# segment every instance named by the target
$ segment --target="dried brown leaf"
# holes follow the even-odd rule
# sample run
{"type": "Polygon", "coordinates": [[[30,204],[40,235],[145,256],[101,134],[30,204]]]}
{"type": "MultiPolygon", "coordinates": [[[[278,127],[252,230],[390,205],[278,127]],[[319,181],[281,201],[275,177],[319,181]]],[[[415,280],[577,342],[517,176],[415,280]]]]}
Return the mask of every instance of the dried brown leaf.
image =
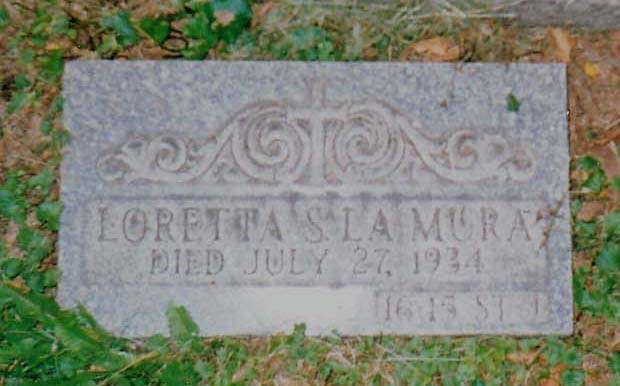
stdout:
{"type": "Polygon", "coordinates": [[[23,20],[20,13],[16,7],[14,6],[14,2],[6,0],[2,0],[2,4],[9,15],[10,19],[17,21],[23,20]]]}
{"type": "Polygon", "coordinates": [[[222,26],[226,26],[230,24],[235,18],[235,14],[233,12],[227,11],[216,11],[215,13],[214,11],[214,16],[218,24],[222,26]]]}
{"type": "Polygon", "coordinates": [[[612,131],[604,132],[600,139],[596,141],[604,144],[591,147],[588,153],[600,160],[601,166],[609,178],[620,175],[620,160],[616,155],[614,151],[614,146],[617,146],[614,140],[620,137],[620,130],[614,130],[612,131]]]}
{"type": "Polygon", "coordinates": [[[620,330],[616,329],[613,332],[613,337],[609,345],[611,350],[616,350],[616,351],[620,349],[620,330]]]}
{"type": "Polygon", "coordinates": [[[172,0],[147,1],[141,0],[132,0],[128,2],[128,8],[131,12],[133,18],[140,19],[146,17],[158,17],[164,14],[175,14],[178,10],[178,6],[176,1],[172,0]]]}
{"type": "Polygon", "coordinates": [[[606,359],[598,355],[593,354],[589,353],[583,356],[582,367],[586,372],[591,373],[598,373],[607,370],[607,363],[606,359]]]}
{"type": "Polygon", "coordinates": [[[255,14],[255,18],[261,19],[267,16],[271,10],[275,7],[275,4],[270,0],[260,6],[255,14]]]}
{"type": "Polygon", "coordinates": [[[248,361],[240,367],[233,375],[232,380],[235,383],[241,382],[245,377],[250,369],[251,369],[253,365],[253,361],[248,361]]]}
{"type": "Polygon", "coordinates": [[[307,386],[308,384],[307,382],[301,379],[291,377],[282,373],[278,373],[275,377],[273,381],[274,386],[307,386]]]}
{"type": "Polygon", "coordinates": [[[409,58],[410,54],[413,53],[424,56],[426,59],[434,61],[450,61],[458,59],[460,57],[461,51],[460,46],[453,44],[449,39],[439,37],[420,41],[411,44],[407,49],[405,49],[401,55],[401,60],[405,60],[409,58]]]}
{"type": "Polygon", "coordinates": [[[334,347],[326,356],[326,361],[332,360],[338,363],[344,367],[346,368],[350,368],[352,367],[352,363],[347,359],[343,353],[339,348],[340,347],[334,347]]]}
{"type": "Polygon", "coordinates": [[[532,351],[517,351],[510,353],[506,356],[507,360],[516,363],[521,363],[529,365],[529,364],[533,363],[538,355],[538,350],[532,351]]]}
{"type": "Polygon", "coordinates": [[[6,230],[4,233],[4,238],[3,238],[7,248],[11,249],[15,247],[16,247],[16,239],[19,232],[19,225],[13,222],[9,222],[6,230]]]}
{"type": "Polygon", "coordinates": [[[555,49],[555,56],[556,60],[567,63],[570,62],[571,52],[574,47],[577,41],[571,36],[569,32],[564,29],[560,28],[550,28],[549,32],[553,40],[555,49]]]}
{"type": "Polygon", "coordinates": [[[598,65],[594,63],[588,62],[586,62],[583,68],[585,73],[591,78],[595,78],[599,76],[601,72],[601,71],[598,65]]]}
{"type": "Polygon", "coordinates": [[[172,21],[170,25],[173,30],[182,31],[188,23],[189,22],[189,18],[185,18],[173,21],[172,21]]]}
{"type": "Polygon", "coordinates": [[[591,221],[595,219],[599,215],[603,214],[606,208],[604,203],[599,201],[587,201],[582,203],[583,204],[578,214],[577,215],[577,219],[583,221],[591,221]]]}
{"type": "Polygon", "coordinates": [[[541,386],[560,386],[562,372],[565,370],[566,366],[562,364],[561,364],[554,366],[551,371],[550,376],[547,378],[542,380],[539,384],[541,386]]]}
{"type": "Polygon", "coordinates": [[[71,16],[76,19],[82,22],[84,22],[88,21],[89,17],[89,15],[83,4],[78,3],[76,2],[71,2],[70,4],[65,7],[65,11],[71,16]]]}
{"type": "Polygon", "coordinates": [[[110,371],[106,368],[101,366],[94,365],[91,365],[89,368],[89,372],[94,373],[104,373],[110,371]]]}
{"type": "Polygon", "coordinates": [[[545,378],[547,379],[542,379],[539,384],[539,386],[560,386],[560,385],[559,381],[553,380],[549,378],[545,378]]]}

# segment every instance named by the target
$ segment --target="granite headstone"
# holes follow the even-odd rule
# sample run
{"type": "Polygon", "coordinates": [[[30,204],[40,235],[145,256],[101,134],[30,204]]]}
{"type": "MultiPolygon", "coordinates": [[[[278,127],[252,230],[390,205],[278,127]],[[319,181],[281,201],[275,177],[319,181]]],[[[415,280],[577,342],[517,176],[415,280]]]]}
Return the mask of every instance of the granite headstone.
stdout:
{"type": "Polygon", "coordinates": [[[306,323],[308,334],[445,334],[567,334],[572,332],[571,253],[568,177],[569,160],[566,106],[566,72],[563,64],[467,64],[127,61],[76,61],[67,63],[64,75],[64,123],[73,136],[63,161],[61,197],[65,204],[60,235],[61,279],[58,298],[65,307],[82,303],[103,326],[124,337],[167,332],[165,310],[170,302],[185,305],[205,335],[268,334],[291,330],[296,323],[306,323]]]}

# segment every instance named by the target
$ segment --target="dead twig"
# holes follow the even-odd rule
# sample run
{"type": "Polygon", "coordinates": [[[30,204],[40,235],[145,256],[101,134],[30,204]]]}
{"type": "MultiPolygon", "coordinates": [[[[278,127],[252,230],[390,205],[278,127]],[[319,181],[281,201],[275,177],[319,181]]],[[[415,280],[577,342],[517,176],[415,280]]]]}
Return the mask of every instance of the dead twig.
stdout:
{"type": "Polygon", "coordinates": [[[555,221],[559,213],[560,209],[564,202],[566,198],[566,193],[563,194],[560,200],[558,200],[555,206],[549,210],[550,216],[550,220],[547,224],[543,233],[543,238],[539,246],[539,250],[543,248],[546,244],[551,234],[552,229],[555,223],[555,221]]]}
{"type": "Polygon", "coordinates": [[[103,386],[108,385],[110,381],[123,372],[144,362],[159,356],[159,352],[153,351],[146,354],[140,356],[108,377],[98,384],[98,386],[103,386]]]}
{"type": "Polygon", "coordinates": [[[389,354],[391,357],[381,359],[377,359],[372,362],[408,362],[425,361],[448,362],[460,362],[463,360],[460,358],[432,357],[414,356],[410,356],[400,355],[387,348],[382,345],[378,345],[380,349],[389,354]]]}

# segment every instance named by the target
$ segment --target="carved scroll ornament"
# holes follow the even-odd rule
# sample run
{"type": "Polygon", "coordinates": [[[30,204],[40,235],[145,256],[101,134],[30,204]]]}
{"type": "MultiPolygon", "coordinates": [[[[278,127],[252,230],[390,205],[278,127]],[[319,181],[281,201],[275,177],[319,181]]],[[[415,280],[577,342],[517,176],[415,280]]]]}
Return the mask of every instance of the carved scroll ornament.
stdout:
{"type": "Polygon", "coordinates": [[[102,180],[119,182],[146,181],[161,183],[178,183],[189,182],[207,174],[212,168],[222,169],[221,178],[234,183],[233,173],[250,181],[274,184],[382,183],[399,169],[409,153],[433,173],[447,180],[458,182],[475,182],[494,178],[505,181],[526,181],[535,173],[535,158],[526,146],[513,144],[499,135],[480,134],[470,130],[460,130],[443,137],[429,137],[420,126],[384,101],[376,100],[347,101],[340,103],[327,103],[323,81],[309,82],[308,96],[301,104],[290,101],[263,101],[245,106],[227,122],[215,136],[201,139],[169,134],[163,134],[152,137],[135,137],[98,158],[97,169],[102,180]]]}

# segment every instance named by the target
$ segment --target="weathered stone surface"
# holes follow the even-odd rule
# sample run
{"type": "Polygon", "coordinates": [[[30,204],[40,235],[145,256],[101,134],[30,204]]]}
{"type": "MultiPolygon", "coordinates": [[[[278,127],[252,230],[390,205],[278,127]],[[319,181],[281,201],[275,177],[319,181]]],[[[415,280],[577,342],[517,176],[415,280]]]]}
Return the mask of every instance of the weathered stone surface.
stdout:
{"type": "Polygon", "coordinates": [[[461,17],[484,14],[491,18],[511,20],[516,20],[523,24],[533,26],[547,26],[552,25],[582,27],[594,30],[616,30],[620,24],[620,0],[490,0],[473,2],[449,0],[429,0],[421,2],[417,0],[296,0],[295,2],[301,4],[312,4],[324,7],[337,7],[343,9],[351,8],[371,12],[375,9],[406,7],[414,8],[424,15],[444,15],[461,17]]]}
{"type": "Polygon", "coordinates": [[[290,330],[295,323],[306,322],[309,333],[388,334],[568,333],[572,332],[571,253],[568,202],[568,161],[565,67],[557,64],[466,64],[239,62],[126,62],[82,61],[68,63],[64,75],[65,121],[73,136],[62,167],[62,199],[65,204],[60,239],[60,266],[63,272],[58,298],[67,307],[82,302],[104,326],[121,335],[138,336],[166,331],[165,308],[170,301],[186,306],[205,334],[265,334],[290,330]],[[514,94],[521,104],[517,112],[507,109],[507,95],[514,94]]]}
{"type": "Polygon", "coordinates": [[[617,29],[620,24],[620,0],[524,0],[520,1],[508,0],[493,0],[493,7],[499,7],[502,11],[513,13],[521,22],[531,25],[563,25],[584,27],[598,30],[617,29]]]}

